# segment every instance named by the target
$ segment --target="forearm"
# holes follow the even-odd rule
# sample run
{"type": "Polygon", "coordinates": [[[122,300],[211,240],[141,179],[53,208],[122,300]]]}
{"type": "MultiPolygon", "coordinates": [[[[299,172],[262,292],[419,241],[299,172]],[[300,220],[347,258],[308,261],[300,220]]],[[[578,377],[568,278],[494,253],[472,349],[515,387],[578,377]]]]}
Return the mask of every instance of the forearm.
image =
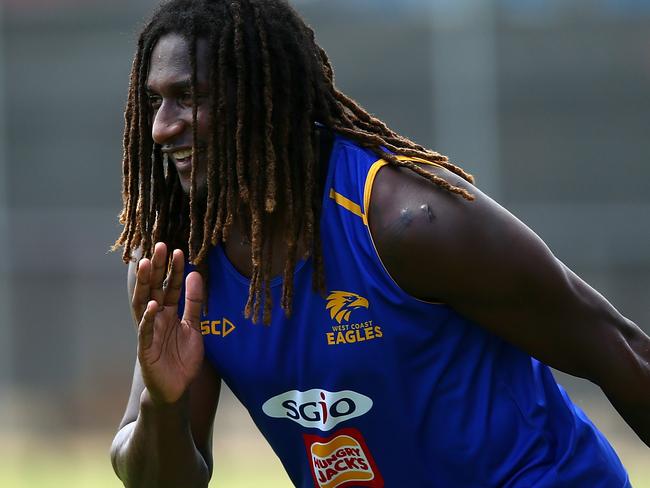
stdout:
{"type": "Polygon", "coordinates": [[[640,405],[630,405],[616,400],[610,397],[610,399],[618,412],[646,445],[650,448],[650,404],[640,405]]]}
{"type": "Polygon", "coordinates": [[[158,488],[171,487],[207,487],[210,475],[207,463],[195,446],[190,427],[187,397],[183,398],[176,404],[162,406],[154,405],[145,389],[141,398],[139,415],[135,421],[123,427],[115,437],[111,451],[113,466],[117,475],[128,488],[134,487],[141,488],[154,487],[158,488]]]}
{"type": "Polygon", "coordinates": [[[602,385],[603,390],[618,412],[646,445],[650,446],[650,338],[630,322],[624,333],[625,339],[625,346],[618,358],[617,364],[610,364],[608,368],[610,372],[606,384],[602,385]]]}

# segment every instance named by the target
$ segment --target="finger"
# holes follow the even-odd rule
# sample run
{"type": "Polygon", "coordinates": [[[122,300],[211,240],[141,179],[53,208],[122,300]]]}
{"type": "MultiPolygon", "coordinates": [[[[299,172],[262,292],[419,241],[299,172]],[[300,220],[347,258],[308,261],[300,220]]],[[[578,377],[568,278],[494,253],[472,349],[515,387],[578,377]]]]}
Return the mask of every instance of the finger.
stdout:
{"type": "Polygon", "coordinates": [[[155,245],[151,262],[152,266],[150,283],[151,291],[151,299],[155,300],[160,304],[162,304],[164,299],[163,282],[165,275],[167,263],[167,248],[165,244],[161,242],[155,243],[155,245]]]}
{"type": "Polygon", "coordinates": [[[152,300],[148,302],[139,325],[138,334],[138,338],[139,346],[145,349],[149,348],[153,340],[155,318],[160,308],[159,304],[156,301],[152,300]]]}
{"type": "Polygon", "coordinates": [[[138,266],[136,274],[136,280],[132,300],[132,309],[137,321],[140,321],[147,304],[151,297],[150,290],[150,285],[151,263],[149,259],[143,258],[138,262],[138,266]]]}
{"type": "Polygon", "coordinates": [[[203,288],[202,277],[198,272],[194,271],[187,276],[185,283],[185,306],[183,316],[183,321],[187,322],[189,325],[198,330],[200,329],[200,318],[203,299],[203,288]]]}
{"type": "Polygon", "coordinates": [[[164,294],[165,296],[163,304],[166,306],[174,306],[178,305],[181,293],[184,273],[184,256],[181,250],[177,249],[173,251],[172,257],[171,268],[166,280],[166,283],[164,287],[164,294]]]}

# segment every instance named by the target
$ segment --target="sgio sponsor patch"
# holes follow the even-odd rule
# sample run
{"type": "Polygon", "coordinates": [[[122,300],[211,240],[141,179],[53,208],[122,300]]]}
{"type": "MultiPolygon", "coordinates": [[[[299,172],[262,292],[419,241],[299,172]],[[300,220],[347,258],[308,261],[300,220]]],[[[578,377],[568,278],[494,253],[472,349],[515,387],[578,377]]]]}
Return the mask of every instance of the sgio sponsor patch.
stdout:
{"type": "Polygon", "coordinates": [[[359,487],[384,488],[383,479],[367,446],[360,432],[352,427],[338,431],[329,437],[325,438],[319,436],[304,434],[304,440],[311,468],[316,488],[359,487]]]}
{"type": "Polygon", "coordinates": [[[290,419],[304,427],[316,428],[322,431],[327,431],[332,429],[341,422],[364,415],[372,408],[373,403],[372,399],[362,394],[349,390],[334,392],[321,389],[313,389],[306,391],[292,390],[273,397],[266,401],[262,406],[263,412],[270,417],[290,419]]]}

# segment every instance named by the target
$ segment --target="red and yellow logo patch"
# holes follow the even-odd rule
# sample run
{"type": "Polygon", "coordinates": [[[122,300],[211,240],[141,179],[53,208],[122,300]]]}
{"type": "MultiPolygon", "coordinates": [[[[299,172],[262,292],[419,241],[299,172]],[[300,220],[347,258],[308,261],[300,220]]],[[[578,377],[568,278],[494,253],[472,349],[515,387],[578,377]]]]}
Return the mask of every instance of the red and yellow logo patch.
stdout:
{"type": "Polygon", "coordinates": [[[317,488],[342,488],[350,486],[360,487],[383,488],[384,484],[383,479],[367,446],[360,432],[352,428],[347,428],[338,431],[331,436],[325,438],[313,435],[303,434],[304,440],[312,471],[312,475],[317,488]]]}

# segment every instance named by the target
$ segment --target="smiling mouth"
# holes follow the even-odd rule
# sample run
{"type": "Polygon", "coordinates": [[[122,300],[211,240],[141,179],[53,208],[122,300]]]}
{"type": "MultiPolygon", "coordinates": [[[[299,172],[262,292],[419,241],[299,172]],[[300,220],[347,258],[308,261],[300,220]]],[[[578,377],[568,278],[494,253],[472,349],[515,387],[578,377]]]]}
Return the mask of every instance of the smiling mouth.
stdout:
{"type": "Polygon", "coordinates": [[[191,171],[192,163],[192,149],[183,149],[171,153],[172,158],[178,171],[184,173],[191,171]]]}
{"type": "Polygon", "coordinates": [[[191,157],[192,153],[192,149],[184,149],[173,152],[172,155],[176,160],[180,160],[185,159],[191,157]]]}

